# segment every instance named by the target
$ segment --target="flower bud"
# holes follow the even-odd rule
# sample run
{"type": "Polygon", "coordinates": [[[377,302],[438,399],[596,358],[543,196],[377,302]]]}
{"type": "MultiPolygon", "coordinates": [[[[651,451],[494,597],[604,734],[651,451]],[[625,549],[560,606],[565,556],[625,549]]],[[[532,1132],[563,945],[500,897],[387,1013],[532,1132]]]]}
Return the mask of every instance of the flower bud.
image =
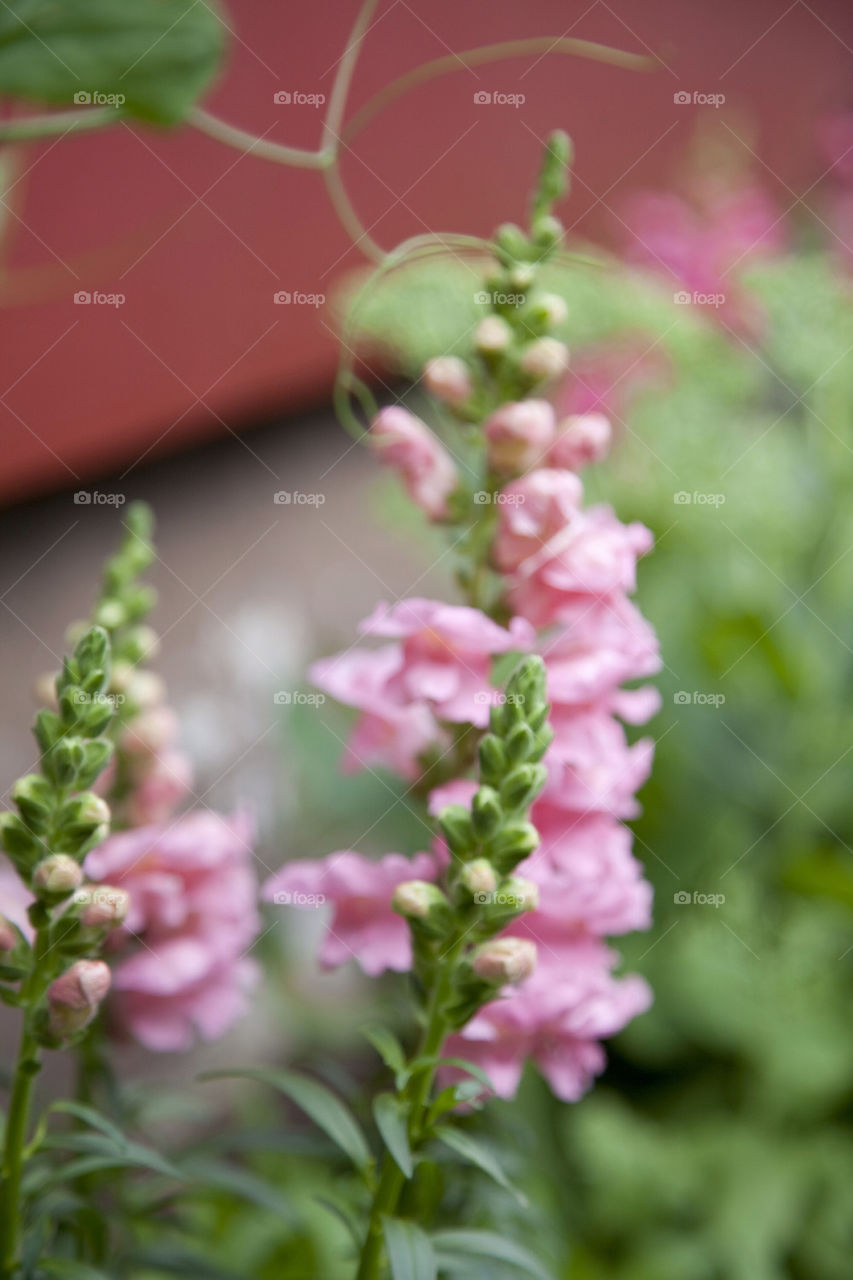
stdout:
{"type": "Polygon", "coordinates": [[[568,306],[562,297],[553,293],[544,293],[535,299],[534,309],[543,322],[550,327],[555,327],[565,322],[568,317],[568,306]]]}
{"type": "Polygon", "coordinates": [[[523,764],[515,767],[506,777],[500,788],[500,800],[510,811],[528,807],[543,788],[547,779],[547,771],[544,766],[536,764],[523,764]]]}
{"type": "Polygon", "coordinates": [[[146,624],[140,624],[132,629],[125,638],[123,647],[125,651],[130,653],[132,660],[137,663],[144,661],[149,662],[154,660],[158,656],[160,648],[160,640],[156,631],[150,626],[146,624]]]}
{"type": "Polygon", "coordinates": [[[524,292],[531,286],[535,278],[535,269],[528,263],[519,263],[510,270],[508,278],[509,283],[514,290],[524,292]]]}
{"type": "Polygon", "coordinates": [[[503,811],[496,791],[491,786],[481,786],[474,795],[472,799],[471,810],[472,826],[475,833],[479,838],[487,838],[497,830],[503,819],[503,811]]]}
{"type": "Polygon", "coordinates": [[[535,944],[530,940],[511,937],[494,939],[478,948],[474,953],[472,964],[475,974],[484,981],[497,986],[509,984],[516,985],[530,977],[536,967],[537,951],[535,944]]]}
{"type": "Polygon", "coordinates": [[[58,706],[56,688],[56,682],[59,671],[41,673],[34,682],[34,693],[36,700],[40,705],[54,708],[58,706]]]}
{"type": "Polygon", "coordinates": [[[478,751],[480,764],[480,771],[483,781],[491,783],[499,780],[506,771],[507,763],[506,754],[500,739],[491,733],[483,737],[479,745],[478,751]]]}
{"type": "Polygon", "coordinates": [[[59,1038],[65,1038],[81,1030],[94,1018],[99,1006],[110,988],[111,976],[109,968],[103,961],[91,960],[78,960],[63,974],[52,983],[48,990],[49,1024],[50,1031],[59,1038]]]}
{"type": "Polygon", "coordinates": [[[52,813],[54,802],[54,794],[49,782],[42,775],[30,774],[19,779],[12,788],[11,797],[26,822],[33,830],[40,831],[44,829],[52,813]]]}
{"type": "Polygon", "coordinates": [[[520,912],[536,910],[539,905],[540,895],[539,886],[529,878],[518,876],[510,876],[502,883],[499,890],[501,897],[505,897],[515,912],[520,912]]]}
{"type": "Polygon", "coordinates": [[[452,407],[459,407],[469,399],[473,391],[473,383],[467,365],[460,358],[452,356],[443,356],[428,360],[423,373],[423,381],[429,391],[437,398],[452,407]]]}
{"type": "Polygon", "coordinates": [[[114,928],[123,923],[127,916],[130,906],[130,895],[125,889],[107,885],[89,885],[75,894],[75,903],[80,911],[80,920],[84,926],[98,928],[114,928]]]}
{"type": "Polygon", "coordinates": [[[78,889],[83,880],[83,871],[75,859],[65,854],[51,854],[37,865],[33,874],[33,886],[36,892],[48,896],[66,896],[78,889]]]}
{"type": "Polygon", "coordinates": [[[470,811],[463,806],[459,805],[448,805],[437,815],[438,824],[452,853],[460,857],[465,857],[473,848],[475,843],[470,811]]]}
{"type": "Polygon", "coordinates": [[[447,913],[448,904],[444,895],[436,885],[430,882],[415,879],[400,883],[395,889],[392,899],[392,907],[399,914],[414,921],[426,921],[428,917],[437,913],[443,915],[447,913]]]}
{"type": "Polygon", "coordinates": [[[462,885],[473,895],[492,894],[497,887],[497,876],[491,863],[485,858],[477,858],[465,866],[460,877],[462,885]]]}
{"type": "Polygon", "coordinates": [[[509,869],[536,850],[540,842],[538,831],[530,822],[506,824],[491,843],[491,851],[494,860],[499,867],[509,869]]]}
{"type": "Polygon", "coordinates": [[[448,514],[448,499],[458,485],[458,473],[452,458],[439,439],[420,419],[399,406],[388,406],[381,410],[372,423],[368,436],[368,443],[383,464],[390,466],[399,473],[413,501],[433,520],[445,519],[448,514]]]}
{"type": "Polygon", "coordinates": [[[608,418],[598,412],[571,416],[559,425],[557,437],[551,447],[548,460],[550,466],[575,471],[604,457],[609,449],[612,437],[612,429],[608,418]]]}
{"type": "Polygon", "coordinates": [[[529,344],[524,351],[521,358],[521,367],[526,374],[536,381],[553,382],[567,370],[569,359],[569,351],[565,344],[552,337],[542,337],[529,344]]]}
{"type": "Polygon", "coordinates": [[[541,462],[555,439],[555,419],[553,407],[546,400],[530,399],[502,405],[486,422],[484,430],[488,446],[488,456],[491,467],[500,475],[515,475],[528,470],[541,462]]]}
{"type": "Polygon", "coordinates": [[[478,325],[475,331],[474,338],[475,345],[479,351],[486,355],[498,354],[506,350],[512,339],[512,330],[507,321],[498,316],[487,316],[478,325]]]}
{"type": "Polygon", "coordinates": [[[18,935],[13,925],[4,916],[0,916],[0,953],[7,952],[13,950],[19,941],[18,935]]]}
{"type": "Polygon", "coordinates": [[[147,708],[125,725],[121,737],[121,747],[130,754],[139,755],[155,755],[171,744],[178,735],[179,727],[177,716],[171,708],[161,705],[147,708]]]}

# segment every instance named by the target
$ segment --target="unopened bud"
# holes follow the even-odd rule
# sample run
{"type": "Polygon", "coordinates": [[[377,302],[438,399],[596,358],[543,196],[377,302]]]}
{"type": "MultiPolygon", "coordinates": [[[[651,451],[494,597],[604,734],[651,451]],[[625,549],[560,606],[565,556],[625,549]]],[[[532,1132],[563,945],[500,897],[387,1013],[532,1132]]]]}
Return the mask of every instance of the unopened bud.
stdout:
{"type": "Polygon", "coordinates": [[[519,876],[510,876],[500,886],[500,895],[506,898],[515,911],[520,912],[536,910],[539,906],[540,894],[538,885],[528,878],[519,876]]]}
{"type": "Polygon", "coordinates": [[[555,420],[553,407],[546,400],[530,399],[503,404],[486,422],[484,431],[488,446],[488,457],[492,469],[500,475],[517,475],[541,463],[555,438],[555,420]]]}
{"type": "Polygon", "coordinates": [[[497,830],[504,817],[500,802],[496,791],[491,786],[481,786],[472,798],[471,812],[472,826],[475,833],[479,838],[487,838],[497,830]]]}
{"type": "Polygon", "coordinates": [[[88,927],[103,928],[113,928],[119,926],[126,919],[130,906],[130,895],[125,889],[107,885],[88,885],[75,895],[75,903],[80,911],[80,919],[82,924],[88,927]]]}
{"type": "Polygon", "coordinates": [[[493,893],[497,887],[497,876],[491,863],[485,858],[477,858],[465,866],[460,877],[462,883],[469,892],[474,895],[493,893]]]}
{"type": "Polygon", "coordinates": [[[448,805],[438,815],[438,824],[452,853],[462,858],[471,852],[475,844],[470,811],[461,805],[448,805]]]}
{"type": "Polygon", "coordinates": [[[512,331],[509,323],[499,316],[487,316],[478,325],[475,331],[474,340],[476,347],[484,354],[497,354],[505,351],[512,341],[512,331]]]}
{"type": "Polygon", "coordinates": [[[110,988],[111,976],[109,968],[103,961],[89,960],[78,960],[63,974],[52,983],[48,990],[49,1026],[52,1033],[59,1038],[65,1038],[84,1028],[93,1018],[110,988]]]}
{"type": "Polygon", "coordinates": [[[571,416],[559,425],[557,437],[550,450],[548,461],[551,466],[576,471],[591,463],[599,461],[608,451],[612,437],[611,425],[607,417],[598,412],[571,416]]]}
{"type": "Polygon", "coordinates": [[[521,357],[521,367],[528,376],[537,381],[553,382],[567,370],[569,361],[569,351],[565,344],[552,337],[542,337],[529,344],[521,357]]]}
{"type": "Polygon", "coordinates": [[[0,953],[12,951],[19,941],[18,935],[12,923],[4,917],[0,915],[0,953]]]}
{"type": "Polygon", "coordinates": [[[516,985],[530,977],[536,967],[537,951],[535,944],[530,940],[511,937],[495,939],[478,948],[474,955],[472,963],[475,974],[484,981],[499,987],[508,984],[516,985]]]}
{"type": "Polygon", "coordinates": [[[436,398],[453,407],[459,407],[467,401],[473,392],[473,385],[470,373],[464,361],[455,356],[443,356],[429,360],[424,368],[423,381],[427,388],[436,398]]]}
{"type": "Polygon", "coordinates": [[[534,300],[534,307],[537,317],[541,317],[542,321],[550,327],[555,327],[565,322],[568,317],[568,307],[565,301],[561,296],[551,293],[544,293],[534,300]]]}
{"type": "Polygon", "coordinates": [[[400,883],[396,888],[392,898],[392,907],[398,913],[412,920],[426,920],[428,916],[438,908],[440,910],[448,907],[447,901],[440,889],[433,883],[416,879],[400,883]]]}
{"type": "Polygon", "coordinates": [[[52,854],[37,865],[33,874],[33,884],[36,891],[47,896],[65,896],[77,890],[83,881],[83,871],[75,859],[65,854],[52,854]]]}

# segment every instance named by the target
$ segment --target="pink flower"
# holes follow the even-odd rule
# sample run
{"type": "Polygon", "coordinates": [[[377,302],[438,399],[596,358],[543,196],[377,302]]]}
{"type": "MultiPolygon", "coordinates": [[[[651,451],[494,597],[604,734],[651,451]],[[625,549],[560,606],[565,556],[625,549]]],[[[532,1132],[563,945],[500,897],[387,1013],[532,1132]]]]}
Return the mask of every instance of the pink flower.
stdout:
{"type": "Polygon", "coordinates": [[[354,957],[366,975],[375,976],[386,970],[406,971],[411,968],[412,958],[409,924],[392,908],[392,896],[397,885],[413,879],[435,881],[441,864],[434,854],[422,853],[410,858],[391,852],[376,862],[352,851],[340,851],[318,860],[298,860],[284,865],[263,887],[262,898],[282,905],[314,909],[327,906],[332,907],[332,917],[319,954],[321,964],[327,968],[337,967],[354,957]]]}
{"type": "Polygon", "coordinates": [[[616,935],[651,927],[652,888],[643,878],[643,866],[632,856],[632,833],[624,825],[601,813],[579,818],[542,800],[534,806],[533,819],[541,837],[540,847],[518,867],[518,873],[536,883],[540,890],[538,909],[523,914],[512,925],[509,932],[542,942],[547,950],[564,944],[584,933],[601,936],[616,935]]]}
{"type": "Polygon", "coordinates": [[[650,739],[643,739],[629,746],[622,726],[606,709],[589,708],[568,710],[552,709],[551,722],[556,736],[544,759],[550,776],[542,797],[557,807],[579,813],[602,812],[618,818],[633,818],[640,811],[634,795],[650,774],[654,745],[650,739]]]}
{"type": "Polygon", "coordinates": [[[490,465],[496,473],[506,476],[518,475],[541,463],[555,437],[555,417],[552,405],[547,400],[530,399],[503,404],[486,422],[484,428],[490,465]]]}
{"type": "Polygon", "coordinates": [[[605,1054],[599,1040],[613,1035],[651,1004],[651,994],[645,981],[636,975],[618,979],[611,976],[612,953],[599,944],[585,942],[563,952],[552,964],[541,947],[538,967],[531,977],[508,995],[484,1007],[457,1035],[450,1037],[443,1052],[477,1062],[490,1077],[498,1095],[509,1099],[515,1095],[527,1057],[534,1060],[559,1099],[577,1102],[606,1064],[605,1054]]]}
{"type": "Polygon", "coordinates": [[[351,738],[345,762],[349,767],[381,763],[410,778],[420,773],[419,757],[432,747],[442,747],[447,740],[446,723],[473,723],[484,728],[495,692],[490,676],[492,656],[513,650],[530,650],[536,638],[532,628],[522,618],[513,619],[505,629],[476,609],[412,597],[393,606],[380,605],[361,627],[362,633],[392,639],[395,643],[371,652],[349,651],[313,665],[311,680],[340,700],[364,711],[351,738]]]}
{"type": "Polygon", "coordinates": [[[424,510],[431,519],[440,520],[448,516],[448,498],[458,484],[457,470],[448,452],[434,434],[418,418],[399,406],[388,406],[379,412],[370,429],[368,440],[381,462],[392,467],[399,472],[413,501],[424,510]]]}
{"type": "MultiPolygon", "coordinates": [[[[11,923],[19,928],[26,938],[31,942],[34,933],[27,914],[28,908],[34,900],[33,896],[21,880],[14,868],[3,855],[0,855],[0,920],[11,923]]],[[[17,941],[17,935],[10,929],[5,935],[7,942],[11,936],[11,946],[0,949],[10,949],[17,941]]],[[[8,925],[3,925],[4,929],[8,929],[8,925]]]]}
{"type": "Polygon", "coordinates": [[[138,771],[135,787],[126,799],[125,816],[129,825],[138,826],[165,822],[191,793],[194,779],[192,762],[186,754],[176,749],[170,749],[152,757],[147,767],[138,771]]]}
{"type": "Polygon", "coordinates": [[[84,867],[90,879],[128,890],[131,905],[124,925],[111,936],[119,947],[115,978],[117,1020],[147,1047],[161,1051],[189,1048],[196,1032],[205,1038],[221,1034],[243,1010],[255,966],[244,958],[261,927],[256,905],[257,892],[251,852],[252,824],[244,814],[227,818],[209,811],[195,811],[165,826],[153,825],[115,834],[88,855],[84,867]],[[144,944],[133,954],[128,954],[133,936],[144,944]]]}
{"type": "Polygon", "coordinates": [[[582,511],[568,481],[581,484],[571,472],[537,471],[513,483],[507,489],[518,501],[501,505],[495,548],[496,564],[510,576],[509,600],[518,613],[540,627],[560,619],[563,609],[575,603],[577,595],[607,596],[636,589],[636,559],[652,547],[652,535],[641,523],[621,524],[609,506],[600,505],[582,511]]]}
{"type": "Polygon", "coordinates": [[[657,638],[653,629],[629,600],[622,595],[617,594],[603,598],[580,597],[561,606],[560,632],[544,644],[542,652],[546,662],[548,697],[553,706],[582,705],[608,699],[614,689],[624,681],[653,674],[660,670],[661,662],[657,638]]]}
{"type": "Polygon", "coordinates": [[[80,959],[73,963],[71,967],[51,984],[47,991],[50,1030],[58,1037],[63,1038],[72,1035],[86,1027],[94,1018],[110,987],[111,979],[110,969],[104,961],[80,959]]]}
{"type": "Polygon", "coordinates": [[[558,425],[556,438],[548,454],[548,466],[576,471],[591,463],[599,461],[607,454],[612,438],[612,430],[609,419],[599,412],[571,416],[558,425]]]}

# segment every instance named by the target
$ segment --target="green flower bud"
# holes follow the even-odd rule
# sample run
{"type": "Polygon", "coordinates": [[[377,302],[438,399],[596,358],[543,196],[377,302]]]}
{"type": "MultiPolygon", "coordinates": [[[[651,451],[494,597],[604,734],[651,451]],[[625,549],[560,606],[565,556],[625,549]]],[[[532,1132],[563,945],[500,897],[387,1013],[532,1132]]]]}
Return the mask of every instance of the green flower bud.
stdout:
{"type": "Polygon", "coordinates": [[[88,676],[93,670],[98,669],[105,672],[108,668],[110,653],[109,639],[105,631],[99,626],[92,626],[83,636],[75,648],[74,658],[82,677],[88,676]]]}
{"type": "Polygon", "coordinates": [[[475,345],[479,351],[485,355],[496,355],[505,351],[510,345],[512,341],[512,331],[507,321],[497,315],[491,315],[486,317],[480,322],[475,331],[474,338],[475,345]]]}
{"type": "Polygon", "coordinates": [[[550,214],[537,219],[533,227],[533,240],[537,247],[544,249],[550,249],[557,245],[562,238],[564,231],[563,226],[559,219],[550,214]]]}
{"type": "Polygon", "coordinates": [[[28,826],[38,832],[43,831],[48,822],[53,809],[54,795],[49,782],[39,774],[28,774],[17,781],[12,788],[11,797],[28,826]]]}
{"type": "Polygon", "coordinates": [[[33,886],[38,895],[49,898],[60,898],[65,897],[77,890],[83,881],[83,870],[72,857],[65,854],[51,854],[37,865],[33,874],[33,886]]]}
{"type": "Polygon", "coordinates": [[[506,777],[500,788],[500,801],[509,810],[527,808],[541,791],[547,779],[547,771],[544,766],[537,764],[523,764],[515,767],[506,777]]]}
{"type": "Polygon", "coordinates": [[[100,826],[109,824],[111,817],[109,805],[100,797],[93,792],[85,791],[75,796],[64,804],[57,815],[56,822],[57,829],[61,832],[69,831],[81,835],[87,835],[100,826]]]}
{"type": "Polygon", "coordinates": [[[428,934],[438,935],[444,933],[450,925],[452,916],[450,905],[441,890],[433,883],[421,880],[404,881],[396,887],[392,899],[392,906],[395,911],[409,920],[415,930],[425,930],[428,934]]]}
{"type": "Polygon", "coordinates": [[[535,746],[536,740],[533,732],[526,723],[519,723],[512,728],[506,737],[505,746],[507,757],[514,764],[523,762],[528,759],[535,746]]]}
{"type": "Polygon", "coordinates": [[[100,604],[95,611],[95,618],[100,628],[112,631],[125,624],[128,620],[128,611],[123,603],[116,599],[108,599],[100,604]]]}
{"type": "Polygon", "coordinates": [[[471,815],[471,822],[475,835],[481,839],[490,837],[500,826],[504,816],[498,796],[494,789],[488,786],[481,786],[472,798],[471,815]]]}
{"type": "Polygon", "coordinates": [[[86,788],[91,787],[111,759],[114,749],[113,743],[106,739],[99,739],[85,744],[83,762],[77,773],[77,785],[86,788]]]}
{"type": "Polygon", "coordinates": [[[482,857],[473,860],[463,868],[460,878],[462,884],[471,894],[477,902],[483,902],[483,895],[491,895],[496,891],[498,880],[494,869],[488,859],[482,857]]]}
{"type": "Polygon", "coordinates": [[[488,734],[480,741],[479,748],[480,774],[483,781],[491,785],[497,783],[506,771],[507,765],[506,753],[502,743],[498,737],[493,734],[488,734]]]}
{"type": "Polygon", "coordinates": [[[540,839],[537,829],[529,822],[506,824],[490,843],[492,858],[498,868],[502,870],[510,870],[539,846],[540,839]]]}
{"type": "Polygon", "coordinates": [[[67,736],[58,739],[44,755],[42,765],[44,772],[48,778],[58,786],[63,787],[70,786],[76,779],[78,771],[83,765],[85,760],[85,743],[77,736],[67,736]]]}
{"type": "Polygon", "coordinates": [[[514,914],[538,909],[540,895],[538,885],[530,879],[520,876],[511,876],[502,882],[498,891],[499,897],[506,899],[514,914]]]}
{"type": "Polygon", "coordinates": [[[461,805],[450,805],[443,809],[439,815],[437,821],[452,853],[459,857],[464,857],[472,851],[476,845],[470,812],[461,805]]]}
{"type": "Polygon", "coordinates": [[[15,859],[16,865],[20,864],[20,859],[39,854],[42,847],[41,841],[31,832],[18,815],[9,812],[0,814],[0,841],[7,853],[15,859]]]}
{"type": "Polygon", "coordinates": [[[74,899],[74,906],[84,926],[94,928],[114,928],[124,922],[130,907],[130,894],[124,889],[104,884],[86,885],[76,893],[74,899]]]}
{"type": "Polygon", "coordinates": [[[517,985],[530,977],[536,967],[537,953],[535,944],[527,939],[508,937],[495,939],[477,948],[472,957],[472,968],[478,978],[497,987],[509,984],[517,985]]]}

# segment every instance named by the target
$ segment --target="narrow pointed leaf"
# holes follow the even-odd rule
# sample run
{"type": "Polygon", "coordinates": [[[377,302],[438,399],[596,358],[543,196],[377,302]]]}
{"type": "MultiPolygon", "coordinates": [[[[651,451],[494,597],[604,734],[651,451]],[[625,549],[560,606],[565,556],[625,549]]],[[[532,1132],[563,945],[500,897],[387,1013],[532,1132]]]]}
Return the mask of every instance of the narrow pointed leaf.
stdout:
{"type": "Polygon", "coordinates": [[[445,1145],[469,1163],[478,1167],[502,1187],[513,1195],[522,1206],[526,1206],[527,1200],[523,1193],[512,1184],[494,1153],[463,1131],[444,1124],[434,1129],[434,1136],[445,1145]]]}
{"type": "Polygon", "coordinates": [[[436,1257],[429,1237],[413,1222],[386,1216],[383,1220],[383,1230],[392,1280],[437,1280],[438,1272],[436,1257]]]}
{"type": "Polygon", "coordinates": [[[391,1155],[406,1178],[411,1179],[413,1171],[413,1162],[408,1133],[408,1116],[395,1096],[386,1093],[376,1096],[373,1105],[373,1114],[380,1134],[391,1155]]]}

